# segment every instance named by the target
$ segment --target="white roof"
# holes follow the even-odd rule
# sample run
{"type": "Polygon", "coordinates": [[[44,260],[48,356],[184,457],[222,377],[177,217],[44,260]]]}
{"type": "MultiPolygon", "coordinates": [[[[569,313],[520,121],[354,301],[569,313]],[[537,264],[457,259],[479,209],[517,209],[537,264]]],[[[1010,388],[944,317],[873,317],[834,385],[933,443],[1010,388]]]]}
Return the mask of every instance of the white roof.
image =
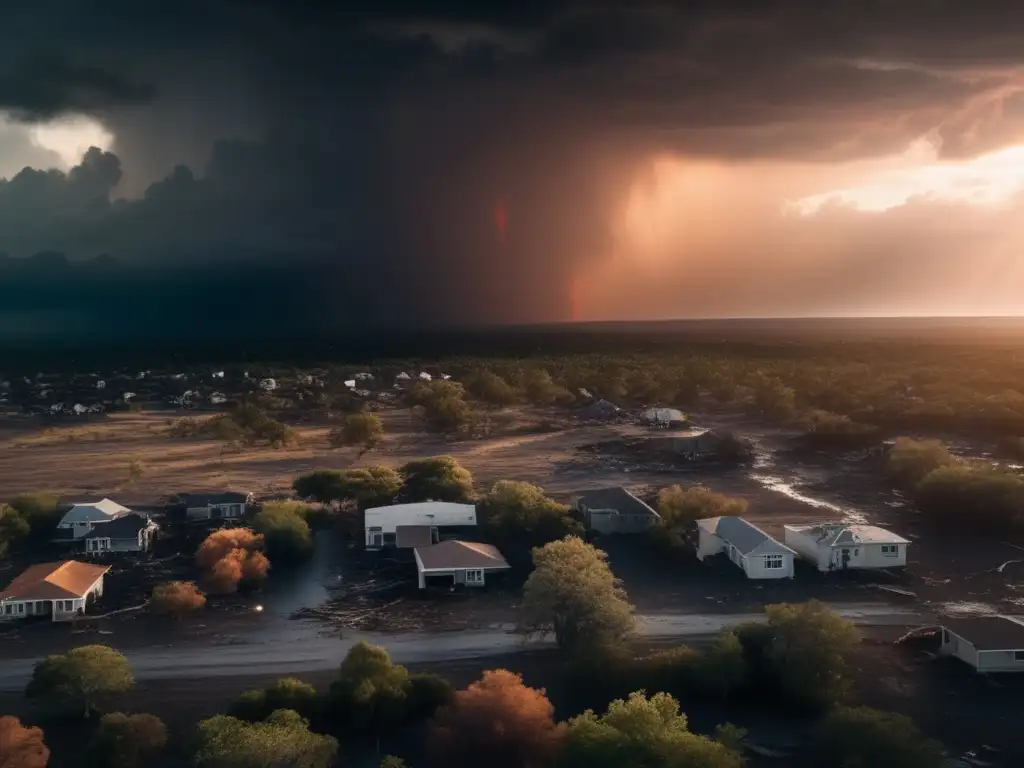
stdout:
{"type": "Polygon", "coordinates": [[[62,519],[60,523],[65,524],[77,522],[93,522],[113,519],[132,512],[131,510],[107,498],[105,498],[97,502],[91,503],[75,503],[62,519]]]}
{"type": "Polygon", "coordinates": [[[650,421],[668,422],[681,421],[687,421],[687,417],[680,410],[672,408],[651,408],[644,411],[642,415],[643,419],[650,421]]]}
{"type": "Polygon", "coordinates": [[[884,544],[910,544],[909,540],[878,526],[853,524],[849,525],[841,523],[817,523],[801,525],[785,525],[786,529],[809,535],[832,546],[873,543],[884,544]]]}
{"type": "Polygon", "coordinates": [[[758,527],[743,518],[734,516],[723,516],[718,517],[699,519],[697,523],[698,527],[716,536],[720,539],[732,545],[744,555],[757,554],[784,554],[797,555],[794,551],[771,536],[758,527]]]}

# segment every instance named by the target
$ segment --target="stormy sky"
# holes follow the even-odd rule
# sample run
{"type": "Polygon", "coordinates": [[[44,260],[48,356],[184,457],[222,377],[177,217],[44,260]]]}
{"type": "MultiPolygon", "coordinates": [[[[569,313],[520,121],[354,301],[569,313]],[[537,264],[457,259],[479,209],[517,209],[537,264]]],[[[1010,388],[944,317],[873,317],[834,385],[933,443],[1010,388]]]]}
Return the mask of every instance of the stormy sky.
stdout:
{"type": "Polygon", "coordinates": [[[316,0],[39,0],[5,10],[0,32],[0,252],[17,259],[41,252],[66,253],[70,267],[45,259],[31,269],[0,271],[0,332],[92,332],[257,325],[282,329],[680,317],[1024,313],[1024,4],[1010,0],[866,0],[811,3],[794,0],[590,1],[316,0]],[[77,265],[103,254],[118,265],[77,265]]]}

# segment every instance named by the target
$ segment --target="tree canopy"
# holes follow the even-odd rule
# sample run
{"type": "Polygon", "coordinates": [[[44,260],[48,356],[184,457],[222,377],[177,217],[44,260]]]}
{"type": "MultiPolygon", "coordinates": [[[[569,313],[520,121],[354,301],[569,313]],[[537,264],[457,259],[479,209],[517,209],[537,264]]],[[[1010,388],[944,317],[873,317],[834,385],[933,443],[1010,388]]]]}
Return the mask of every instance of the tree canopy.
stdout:
{"type": "Polygon", "coordinates": [[[198,728],[197,748],[193,760],[197,768],[266,768],[270,766],[288,766],[292,768],[330,768],[338,751],[338,742],[333,737],[310,732],[308,722],[293,710],[277,710],[261,722],[251,723],[226,715],[215,716],[199,723],[198,728]]]}
{"type": "Polygon", "coordinates": [[[542,768],[553,764],[561,746],[563,728],[554,722],[554,708],[543,691],[525,686],[520,675],[499,669],[484,672],[480,680],[457,692],[454,704],[440,709],[434,719],[428,739],[428,751],[434,763],[452,768],[474,768],[483,764],[495,768],[542,768]]]}
{"type": "Polygon", "coordinates": [[[97,730],[86,750],[86,764],[92,768],[142,768],[158,757],[167,744],[168,730],[160,719],[150,714],[129,714],[115,712],[104,715],[101,719],[97,730]]]}
{"type": "Polygon", "coordinates": [[[534,550],[533,556],[535,568],[525,584],[521,612],[520,631],[527,633],[553,633],[559,646],[570,650],[584,644],[590,647],[618,643],[633,630],[633,610],[620,583],[608,566],[606,554],[576,537],[569,537],[534,550]]]}
{"type": "Polygon", "coordinates": [[[306,518],[309,513],[307,506],[294,502],[269,502],[262,505],[260,511],[253,520],[253,528],[262,538],[268,558],[274,561],[287,563],[303,560],[312,554],[314,547],[312,532],[306,518]]]}
{"type": "Polygon", "coordinates": [[[237,591],[241,584],[260,584],[266,576],[271,564],[261,551],[264,545],[263,537],[246,528],[216,530],[209,534],[199,547],[196,557],[197,564],[204,573],[204,582],[212,594],[229,594],[237,591]]]}
{"type": "Polygon", "coordinates": [[[134,680],[127,659],[115,649],[102,645],[86,645],[71,650],[64,654],[49,655],[35,664],[32,676],[26,690],[26,695],[51,708],[83,711],[88,717],[103,697],[128,691],[134,686],[134,680]]]}
{"type": "Polygon", "coordinates": [[[150,600],[150,608],[154,613],[170,615],[176,618],[205,607],[206,599],[193,582],[185,581],[171,581],[158,584],[153,588],[150,600]]]}
{"type": "Polygon", "coordinates": [[[404,480],[401,493],[402,499],[407,502],[436,501],[454,502],[459,503],[472,501],[474,494],[473,478],[469,470],[461,466],[453,456],[442,455],[408,462],[399,470],[404,480]]]}
{"type": "Polygon", "coordinates": [[[818,726],[815,743],[815,764],[828,768],[850,768],[854,766],[870,766],[874,768],[938,768],[943,762],[943,751],[941,743],[923,736],[911,720],[903,715],[861,707],[852,708],[840,707],[827,714],[818,726]]]}
{"type": "Polygon", "coordinates": [[[24,726],[17,717],[5,715],[0,717],[0,768],[46,768],[50,753],[44,741],[44,734],[41,728],[24,726]]]}
{"type": "Polygon", "coordinates": [[[571,535],[582,536],[584,532],[583,525],[570,515],[570,508],[546,496],[539,487],[523,482],[503,480],[496,483],[479,502],[478,509],[487,538],[501,549],[507,557],[513,557],[520,553],[526,554],[533,548],[571,535]]]}
{"type": "Polygon", "coordinates": [[[228,714],[239,719],[254,722],[263,720],[276,710],[286,709],[295,711],[305,718],[311,719],[319,712],[320,702],[316,689],[311,685],[295,678],[280,678],[267,688],[245,691],[237,697],[228,710],[228,714]]]}
{"type": "Polygon", "coordinates": [[[686,716],[680,712],[678,701],[667,693],[658,693],[649,698],[642,692],[635,692],[626,700],[613,700],[602,717],[590,710],[569,721],[562,768],[741,768],[742,757],[723,744],[690,731],[686,716]]]}
{"type": "Polygon", "coordinates": [[[385,432],[383,423],[377,415],[366,411],[363,411],[347,415],[340,428],[331,431],[329,435],[329,441],[332,447],[351,446],[360,446],[367,450],[373,448],[381,441],[385,432]]]}
{"type": "Polygon", "coordinates": [[[688,527],[700,519],[721,516],[741,516],[746,512],[748,504],[744,499],[730,497],[701,486],[695,486],[684,489],[677,484],[663,489],[658,493],[657,510],[665,525],[672,527],[688,527]]]}

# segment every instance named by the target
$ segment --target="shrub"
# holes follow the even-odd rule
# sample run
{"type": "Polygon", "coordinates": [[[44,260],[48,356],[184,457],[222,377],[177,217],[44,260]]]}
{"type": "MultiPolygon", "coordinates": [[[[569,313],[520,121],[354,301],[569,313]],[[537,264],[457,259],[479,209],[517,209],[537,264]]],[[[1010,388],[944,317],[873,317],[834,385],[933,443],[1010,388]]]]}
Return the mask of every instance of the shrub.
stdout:
{"type": "Polygon", "coordinates": [[[44,743],[44,734],[41,728],[24,726],[17,717],[6,715],[0,717],[0,768],[46,768],[51,752],[44,743]]]}
{"type": "Polygon", "coordinates": [[[314,686],[294,678],[281,678],[268,688],[245,691],[237,697],[228,710],[228,715],[251,722],[257,722],[265,719],[276,710],[285,709],[295,711],[304,718],[311,719],[317,715],[320,709],[320,699],[314,686]]]}
{"type": "Polygon", "coordinates": [[[911,720],[903,715],[875,710],[865,707],[849,708],[841,707],[828,714],[818,726],[814,747],[815,764],[825,767],[870,766],[877,768],[938,768],[943,762],[943,752],[941,744],[922,735],[911,720]]]}
{"type": "Polygon", "coordinates": [[[262,537],[267,554],[271,560],[285,562],[294,562],[307,558],[312,554],[314,546],[311,529],[306,520],[309,510],[308,506],[292,502],[271,502],[263,505],[253,522],[254,529],[262,537]]]}
{"type": "Polygon", "coordinates": [[[400,471],[403,478],[401,494],[404,501],[410,502],[429,501],[467,502],[472,500],[474,495],[473,479],[469,470],[463,467],[452,456],[438,456],[412,461],[402,467],[400,471]]]}
{"type": "Polygon", "coordinates": [[[660,490],[657,501],[657,509],[665,525],[674,528],[689,528],[699,519],[721,516],[741,516],[746,512],[748,504],[744,499],[734,498],[697,486],[684,489],[677,484],[660,490]]]}
{"type": "Polygon", "coordinates": [[[154,613],[168,615],[178,618],[187,613],[198,610],[204,607],[206,603],[206,599],[193,582],[183,581],[170,581],[158,585],[153,588],[150,600],[150,608],[154,613]]]}
{"type": "Polygon", "coordinates": [[[348,415],[341,427],[331,431],[328,437],[330,445],[335,448],[345,446],[358,445],[368,449],[375,447],[384,436],[384,427],[379,417],[372,413],[366,412],[361,412],[348,415]]]}
{"type": "Polygon", "coordinates": [[[896,439],[887,457],[886,464],[886,474],[899,488],[914,489],[923,478],[936,469],[957,464],[959,460],[946,449],[941,442],[933,440],[917,441],[902,437],[896,439]]]}
{"type": "Polygon", "coordinates": [[[250,723],[223,714],[198,723],[197,747],[193,760],[197,768],[265,768],[269,766],[300,766],[304,768],[330,768],[338,751],[338,743],[333,737],[312,733],[309,729],[309,723],[296,712],[288,710],[278,710],[259,723],[250,723]]]}
{"type": "Polygon", "coordinates": [[[529,483],[505,480],[497,482],[479,502],[478,511],[486,536],[512,561],[529,559],[529,554],[532,549],[571,535],[582,536],[585,532],[582,524],[570,515],[570,508],[546,496],[541,489],[529,483]]]}
{"type": "Polygon", "coordinates": [[[156,759],[166,746],[168,737],[167,728],[159,718],[149,714],[127,714],[115,712],[103,716],[96,732],[85,753],[86,764],[98,768],[141,768],[156,759]]]}
{"type": "Polygon", "coordinates": [[[212,594],[229,594],[235,592],[241,584],[258,584],[265,578],[270,566],[269,562],[260,550],[263,545],[263,538],[247,528],[214,531],[202,542],[197,553],[197,564],[204,572],[204,577],[212,594]]]}

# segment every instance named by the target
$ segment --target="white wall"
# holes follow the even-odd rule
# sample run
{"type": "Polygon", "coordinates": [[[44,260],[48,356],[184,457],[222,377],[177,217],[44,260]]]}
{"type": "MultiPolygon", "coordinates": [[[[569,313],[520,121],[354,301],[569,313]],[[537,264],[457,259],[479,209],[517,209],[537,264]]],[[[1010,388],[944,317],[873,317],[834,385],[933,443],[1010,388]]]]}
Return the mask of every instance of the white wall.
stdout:
{"type": "Polygon", "coordinates": [[[380,528],[382,533],[396,533],[397,526],[414,525],[437,526],[476,526],[477,520],[475,505],[444,502],[422,502],[424,503],[403,504],[367,509],[365,513],[365,539],[367,547],[371,544],[370,529],[374,527],[380,528]]]}
{"type": "Polygon", "coordinates": [[[784,526],[784,543],[795,551],[802,557],[813,564],[821,571],[828,571],[829,560],[831,553],[830,548],[826,545],[818,543],[816,537],[805,532],[796,530],[789,526],[784,526]]]}
{"type": "Polygon", "coordinates": [[[942,641],[939,651],[940,655],[952,655],[957,657],[964,661],[973,667],[978,668],[978,652],[972,644],[949,631],[942,628],[942,641]]]}
{"type": "Polygon", "coordinates": [[[817,566],[820,572],[828,572],[832,563],[834,570],[842,570],[842,553],[844,549],[849,551],[849,559],[846,567],[850,569],[902,567],[906,565],[907,544],[885,544],[885,546],[897,546],[897,555],[882,555],[882,543],[863,543],[829,546],[825,543],[819,543],[814,535],[785,526],[785,544],[796,551],[803,557],[817,566]]]}
{"type": "Polygon", "coordinates": [[[1014,651],[1010,651],[983,651],[977,652],[978,664],[979,671],[984,672],[1024,672],[1024,659],[1016,661],[1014,651]]]}
{"type": "Polygon", "coordinates": [[[724,542],[717,536],[707,531],[704,527],[698,526],[698,539],[697,558],[702,561],[707,557],[723,552],[725,548],[724,542]]]}
{"type": "Polygon", "coordinates": [[[794,571],[794,565],[793,556],[788,554],[781,555],[783,564],[782,569],[765,569],[765,555],[751,554],[743,558],[744,570],[748,577],[752,579],[771,579],[792,578],[794,571]]]}

